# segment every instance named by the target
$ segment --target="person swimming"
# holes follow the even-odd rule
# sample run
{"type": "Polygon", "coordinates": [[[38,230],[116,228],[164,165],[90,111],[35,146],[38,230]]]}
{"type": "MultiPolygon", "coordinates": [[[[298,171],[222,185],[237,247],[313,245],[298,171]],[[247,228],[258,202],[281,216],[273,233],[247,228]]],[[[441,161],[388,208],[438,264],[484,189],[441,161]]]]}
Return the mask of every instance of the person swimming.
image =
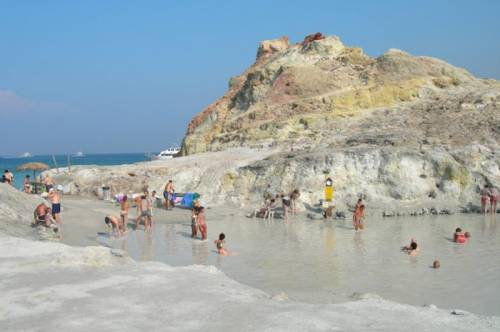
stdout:
{"type": "Polygon", "coordinates": [[[225,234],[220,232],[219,239],[214,241],[215,244],[217,249],[217,253],[220,255],[226,256],[230,254],[225,250],[224,246],[225,242],[225,234]]]}
{"type": "Polygon", "coordinates": [[[412,238],[409,246],[404,246],[402,249],[402,250],[407,252],[408,254],[412,256],[416,256],[417,253],[419,249],[417,242],[412,238]]]}
{"type": "Polygon", "coordinates": [[[454,242],[463,244],[464,243],[466,242],[466,236],[463,232],[461,228],[457,228],[455,231],[454,236],[454,242]]]}

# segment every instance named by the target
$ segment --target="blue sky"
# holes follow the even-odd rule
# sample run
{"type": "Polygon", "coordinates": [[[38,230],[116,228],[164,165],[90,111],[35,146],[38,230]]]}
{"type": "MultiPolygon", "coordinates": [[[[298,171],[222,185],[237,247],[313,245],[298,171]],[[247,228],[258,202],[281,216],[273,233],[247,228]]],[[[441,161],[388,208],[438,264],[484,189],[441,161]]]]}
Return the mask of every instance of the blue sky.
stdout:
{"type": "Polygon", "coordinates": [[[405,50],[413,54],[435,56],[467,69],[477,76],[500,79],[500,1],[382,1],[175,1],[0,1],[0,154],[18,154],[28,150],[34,153],[109,152],[135,152],[158,151],[183,138],[188,120],[225,92],[230,77],[239,74],[253,62],[259,41],[288,35],[293,42],[299,41],[306,35],[317,31],[340,36],[346,45],[363,47],[369,55],[376,56],[393,47],[405,50]]]}

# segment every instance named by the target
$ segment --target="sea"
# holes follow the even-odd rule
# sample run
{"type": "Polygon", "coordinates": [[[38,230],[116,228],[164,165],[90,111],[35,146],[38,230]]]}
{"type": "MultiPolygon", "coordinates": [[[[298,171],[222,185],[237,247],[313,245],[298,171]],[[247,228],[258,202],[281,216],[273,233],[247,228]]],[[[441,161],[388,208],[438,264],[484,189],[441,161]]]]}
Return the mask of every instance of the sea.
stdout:
{"type": "MultiPolygon", "coordinates": [[[[70,156],[69,159],[72,166],[81,165],[116,165],[129,164],[151,160],[151,155],[143,153],[106,153],[101,154],[87,154],[83,156],[70,156]]],[[[33,178],[33,171],[16,171],[16,168],[25,163],[32,162],[41,162],[47,164],[51,168],[56,168],[52,155],[35,155],[30,157],[18,157],[0,156],[0,169],[2,173],[7,169],[11,171],[14,175],[14,183],[17,188],[22,189],[23,178],[28,174],[33,178]]],[[[67,167],[68,163],[68,155],[54,155],[58,167],[67,167]]],[[[37,176],[40,172],[36,172],[37,176]]]]}

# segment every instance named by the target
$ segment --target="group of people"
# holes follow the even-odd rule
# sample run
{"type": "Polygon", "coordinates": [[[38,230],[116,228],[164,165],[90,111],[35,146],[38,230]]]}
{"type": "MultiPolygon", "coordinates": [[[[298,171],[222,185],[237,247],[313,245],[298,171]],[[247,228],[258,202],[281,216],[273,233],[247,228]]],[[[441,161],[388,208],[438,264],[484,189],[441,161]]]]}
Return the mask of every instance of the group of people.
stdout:
{"type": "Polygon", "coordinates": [[[480,193],[481,205],[481,210],[483,214],[486,214],[488,211],[493,214],[496,213],[497,209],[497,204],[500,198],[500,194],[497,188],[491,185],[487,184],[486,184],[480,193]]]}
{"type": "Polygon", "coordinates": [[[62,224],[61,217],[61,199],[59,193],[52,187],[48,189],[48,194],[47,199],[51,202],[51,206],[47,206],[45,203],[41,203],[35,208],[34,213],[34,221],[33,225],[36,226],[40,225],[51,228],[56,232],[59,232],[62,224]]]}
{"type": "Polygon", "coordinates": [[[293,215],[297,215],[298,211],[297,203],[300,196],[300,193],[298,189],[293,190],[288,196],[283,193],[274,195],[271,191],[271,187],[269,184],[266,190],[265,190],[263,195],[264,201],[262,206],[254,212],[251,216],[254,217],[258,217],[266,219],[273,219],[275,215],[275,212],[278,207],[280,201],[283,213],[283,218],[286,223],[288,221],[289,213],[292,213],[293,215]]]}
{"type": "MultiPolygon", "coordinates": [[[[29,174],[25,176],[23,183],[23,189],[25,193],[29,193],[29,194],[33,193],[33,183],[32,183],[30,175],[29,174]]],[[[43,179],[42,182],[45,188],[45,192],[49,193],[50,189],[54,188],[54,183],[52,178],[50,174],[46,174],[43,179]]],[[[35,193],[37,193],[37,190],[35,190],[35,193]]]]}

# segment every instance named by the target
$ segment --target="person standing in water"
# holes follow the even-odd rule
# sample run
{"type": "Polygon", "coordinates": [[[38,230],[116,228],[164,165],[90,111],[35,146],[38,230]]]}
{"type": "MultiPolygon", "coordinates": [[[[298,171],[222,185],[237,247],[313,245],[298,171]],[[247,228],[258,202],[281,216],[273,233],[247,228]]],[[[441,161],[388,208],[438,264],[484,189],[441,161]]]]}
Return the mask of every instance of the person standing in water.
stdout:
{"type": "Polygon", "coordinates": [[[291,208],[293,215],[297,215],[298,211],[297,204],[297,202],[300,196],[300,193],[298,189],[296,189],[290,194],[291,202],[291,208]]]}
{"type": "Polygon", "coordinates": [[[366,207],[362,204],[362,200],[360,199],[359,199],[354,212],[353,217],[353,225],[356,231],[359,229],[359,230],[363,230],[364,228],[362,221],[365,215],[364,211],[366,207]]]}
{"type": "Polygon", "coordinates": [[[495,214],[497,210],[497,204],[500,198],[500,194],[497,188],[493,186],[490,186],[490,212],[493,214],[495,214]]]}
{"type": "Polygon", "coordinates": [[[201,233],[201,240],[206,240],[207,236],[207,226],[204,213],[204,207],[201,206],[197,208],[197,218],[196,218],[200,233],[201,233]]]}
{"type": "Polygon", "coordinates": [[[285,196],[283,193],[281,196],[283,212],[283,216],[284,222],[288,222],[288,212],[291,206],[291,201],[289,196],[285,196]]]}
{"type": "Polygon", "coordinates": [[[481,205],[481,211],[484,215],[488,211],[488,207],[490,204],[490,199],[491,193],[488,184],[486,184],[480,193],[481,205]]]}
{"type": "Polygon", "coordinates": [[[109,215],[105,217],[105,223],[108,227],[109,233],[109,235],[111,235],[113,230],[115,230],[120,238],[123,234],[123,224],[121,224],[121,218],[118,217],[113,215],[109,215]]]}
{"type": "Polygon", "coordinates": [[[127,195],[124,195],[121,201],[120,205],[121,211],[120,210],[120,215],[123,225],[124,232],[128,231],[127,230],[128,216],[129,208],[129,204],[127,195]]]}
{"type": "Polygon", "coordinates": [[[56,189],[52,188],[49,191],[48,197],[52,204],[52,212],[53,216],[58,224],[59,226],[61,223],[61,217],[60,219],[61,207],[60,197],[59,194],[54,190],[56,189]]]}

